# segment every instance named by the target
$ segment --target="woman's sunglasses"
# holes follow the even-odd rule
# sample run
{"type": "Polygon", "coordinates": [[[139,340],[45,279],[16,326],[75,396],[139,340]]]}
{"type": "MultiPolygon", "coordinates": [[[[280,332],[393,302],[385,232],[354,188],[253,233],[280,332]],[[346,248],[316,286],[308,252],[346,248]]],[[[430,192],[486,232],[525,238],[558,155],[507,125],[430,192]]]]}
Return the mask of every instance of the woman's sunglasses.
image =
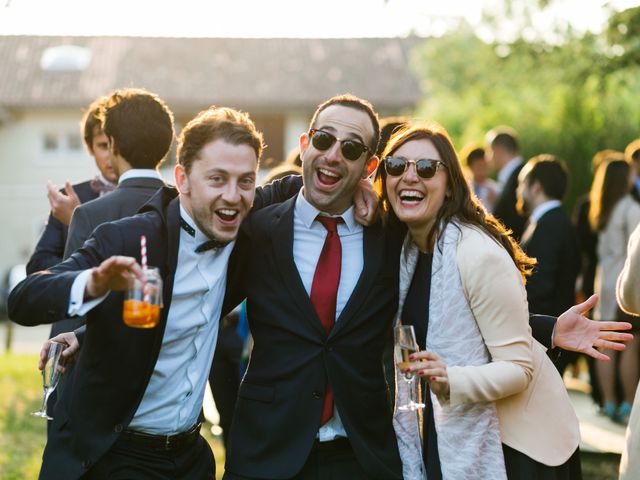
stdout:
{"type": "Polygon", "coordinates": [[[309,134],[313,147],[320,151],[325,151],[331,148],[336,141],[340,142],[340,147],[342,155],[345,159],[352,161],[358,160],[365,151],[366,151],[373,155],[371,149],[358,141],[349,139],[346,140],[340,139],[333,135],[322,130],[314,129],[310,129],[309,134]]]}
{"type": "Polygon", "coordinates": [[[418,176],[424,179],[428,179],[434,177],[439,167],[447,167],[441,160],[431,159],[408,160],[403,158],[399,158],[388,156],[383,161],[387,174],[394,177],[402,175],[408,168],[409,164],[413,163],[415,166],[416,172],[418,176]]]}

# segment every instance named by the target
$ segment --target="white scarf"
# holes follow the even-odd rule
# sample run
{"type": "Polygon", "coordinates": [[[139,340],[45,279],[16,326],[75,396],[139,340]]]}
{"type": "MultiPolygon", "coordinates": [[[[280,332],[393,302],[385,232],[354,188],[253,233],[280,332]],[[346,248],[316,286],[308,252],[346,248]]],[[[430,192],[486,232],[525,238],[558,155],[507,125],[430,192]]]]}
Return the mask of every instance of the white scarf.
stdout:
{"type": "MultiPolygon", "coordinates": [[[[452,222],[448,224],[438,240],[433,257],[429,311],[429,326],[426,341],[426,350],[436,352],[447,366],[483,365],[491,361],[490,356],[464,293],[456,260],[457,248],[462,228],[468,228],[452,222]]],[[[451,406],[446,402],[442,402],[431,393],[441,468],[444,480],[471,478],[507,479],[496,407],[494,402],[475,403],[451,406]]],[[[394,416],[394,425],[403,466],[404,480],[426,480],[426,472],[422,460],[419,415],[413,412],[395,411],[394,416]]],[[[401,254],[400,277],[400,298],[397,318],[399,322],[405,299],[417,264],[419,252],[408,234],[401,254]]],[[[406,401],[409,392],[396,369],[396,405],[406,401]]]]}

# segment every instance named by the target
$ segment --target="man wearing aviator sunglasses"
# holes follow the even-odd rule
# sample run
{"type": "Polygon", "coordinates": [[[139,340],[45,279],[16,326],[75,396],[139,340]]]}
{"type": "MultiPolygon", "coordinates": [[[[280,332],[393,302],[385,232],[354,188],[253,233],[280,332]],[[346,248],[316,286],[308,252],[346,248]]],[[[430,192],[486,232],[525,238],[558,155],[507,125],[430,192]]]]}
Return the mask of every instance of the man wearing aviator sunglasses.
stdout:
{"type": "Polygon", "coordinates": [[[391,410],[382,364],[382,354],[396,308],[401,236],[390,236],[379,223],[366,228],[354,222],[353,195],[360,181],[371,174],[379,162],[374,154],[379,138],[379,122],[370,103],[348,94],[330,99],[318,107],[311,120],[309,130],[299,137],[303,171],[303,189],[297,197],[252,215],[246,232],[251,240],[248,262],[247,310],[254,343],[250,365],[242,381],[228,443],[224,480],[268,478],[403,479],[395,436],[391,424],[391,410]]]}
{"type": "Polygon", "coordinates": [[[347,139],[340,139],[328,132],[319,129],[311,128],[308,135],[311,139],[313,147],[320,151],[325,151],[330,149],[337,140],[340,144],[340,149],[343,157],[348,160],[355,161],[359,159],[365,151],[371,155],[372,157],[373,153],[371,149],[357,140],[347,139]]]}

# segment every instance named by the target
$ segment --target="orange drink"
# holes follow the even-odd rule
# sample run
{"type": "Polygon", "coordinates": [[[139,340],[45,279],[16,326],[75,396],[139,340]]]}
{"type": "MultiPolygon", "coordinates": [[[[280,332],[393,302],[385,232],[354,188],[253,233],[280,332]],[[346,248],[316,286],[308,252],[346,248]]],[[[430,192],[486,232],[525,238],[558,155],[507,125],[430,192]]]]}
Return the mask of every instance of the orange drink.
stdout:
{"type": "Polygon", "coordinates": [[[162,307],[162,281],[157,268],[150,267],[142,269],[145,277],[145,283],[137,278],[131,278],[129,288],[126,293],[123,305],[123,321],[127,326],[135,328],[153,328],[158,324],[160,317],[160,311],[162,307]]]}

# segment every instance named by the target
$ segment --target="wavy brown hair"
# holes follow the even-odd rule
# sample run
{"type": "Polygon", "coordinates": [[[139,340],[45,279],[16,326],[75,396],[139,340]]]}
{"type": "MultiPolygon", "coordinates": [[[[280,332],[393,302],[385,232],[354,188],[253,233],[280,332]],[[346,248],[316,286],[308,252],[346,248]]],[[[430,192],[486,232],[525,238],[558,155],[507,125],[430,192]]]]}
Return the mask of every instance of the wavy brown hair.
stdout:
{"type": "MultiPolygon", "coordinates": [[[[494,216],[487,212],[471,193],[469,185],[464,177],[460,163],[449,135],[444,128],[436,124],[425,126],[415,125],[396,132],[391,138],[382,156],[384,158],[392,154],[407,142],[415,140],[427,140],[431,142],[438,152],[446,167],[445,171],[447,175],[450,195],[444,202],[438,213],[432,228],[428,235],[428,245],[434,245],[437,239],[448,223],[456,220],[463,224],[476,227],[487,234],[506,249],[525,280],[531,273],[536,261],[525,254],[511,236],[509,231],[494,216]]],[[[386,171],[382,163],[377,170],[374,182],[374,187],[381,199],[381,208],[384,213],[385,221],[395,223],[399,221],[390,206],[386,189],[386,171]]]]}
{"type": "Polygon", "coordinates": [[[590,193],[589,223],[592,231],[597,232],[604,230],[606,227],[612,212],[617,203],[629,192],[629,183],[630,165],[625,161],[623,156],[621,154],[605,159],[598,167],[595,174],[590,193]]]}

